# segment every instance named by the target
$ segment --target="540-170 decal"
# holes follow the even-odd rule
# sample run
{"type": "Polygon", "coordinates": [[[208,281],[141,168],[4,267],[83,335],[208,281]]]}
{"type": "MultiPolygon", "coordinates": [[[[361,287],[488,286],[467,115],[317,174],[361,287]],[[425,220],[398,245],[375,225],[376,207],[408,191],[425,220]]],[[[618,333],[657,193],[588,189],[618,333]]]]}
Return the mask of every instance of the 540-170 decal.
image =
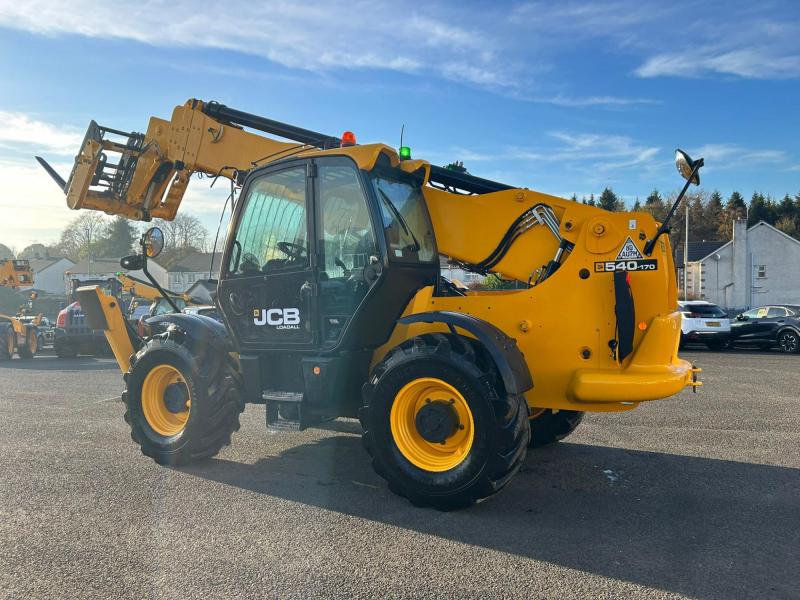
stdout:
{"type": "Polygon", "coordinates": [[[595,262],[594,268],[595,272],[635,271],[653,271],[657,270],[657,259],[638,259],[640,260],[617,261],[613,261],[595,262]]]}
{"type": "Polygon", "coordinates": [[[594,268],[595,272],[636,271],[654,271],[658,269],[657,259],[644,259],[644,257],[636,246],[631,237],[628,237],[619,252],[615,260],[611,261],[607,261],[595,262],[594,268]]]}

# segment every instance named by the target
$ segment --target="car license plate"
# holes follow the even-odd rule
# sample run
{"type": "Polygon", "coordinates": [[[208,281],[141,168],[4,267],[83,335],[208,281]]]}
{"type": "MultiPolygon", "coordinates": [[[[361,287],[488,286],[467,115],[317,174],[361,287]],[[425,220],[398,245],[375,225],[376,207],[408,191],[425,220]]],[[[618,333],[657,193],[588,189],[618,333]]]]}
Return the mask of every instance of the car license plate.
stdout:
{"type": "Polygon", "coordinates": [[[707,321],[706,324],[706,326],[713,327],[720,327],[721,325],[721,323],[717,321],[707,321]]]}

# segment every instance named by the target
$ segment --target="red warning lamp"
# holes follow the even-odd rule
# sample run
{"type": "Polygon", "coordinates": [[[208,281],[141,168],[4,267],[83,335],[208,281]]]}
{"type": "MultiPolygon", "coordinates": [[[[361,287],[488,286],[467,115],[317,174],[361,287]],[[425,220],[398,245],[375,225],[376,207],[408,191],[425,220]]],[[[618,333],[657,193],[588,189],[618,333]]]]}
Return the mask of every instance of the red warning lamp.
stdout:
{"type": "Polygon", "coordinates": [[[342,135],[340,145],[340,147],[345,147],[352,146],[356,145],[356,137],[354,133],[350,131],[345,131],[342,135]]]}

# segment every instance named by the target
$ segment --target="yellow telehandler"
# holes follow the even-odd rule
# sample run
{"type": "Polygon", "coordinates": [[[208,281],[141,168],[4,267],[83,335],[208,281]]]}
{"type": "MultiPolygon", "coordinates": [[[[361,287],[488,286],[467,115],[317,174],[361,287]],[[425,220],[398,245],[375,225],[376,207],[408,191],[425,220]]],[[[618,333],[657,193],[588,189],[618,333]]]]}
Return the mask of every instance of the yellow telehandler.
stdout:
{"type": "MultiPolygon", "coordinates": [[[[31,309],[32,303],[36,298],[35,292],[32,292],[28,304],[20,307],[18,314],[14,316],[0,314],[0,361],[11,359],[16,351],[20,358],[26,359],[33,358],[39,349],[39,334],[38,327],[43,315],[39,315],[30,322],[24,322],[20,319],[31,309]]],[[[15,289],[22,287],[31,287],[34,282],[33,272],[28,261],[24,259],[2,259],[0,263],[0,286],[15,289]]]]}
{"type": "MultiPolygon", "coordinates": [[[[192,100],[175,108],[170,119],[151,118],[146,134],[128,133],[91,123],[68,181],[39,159],[66,194],[68,205],[141,220],[173,219],[193,173],[226,177],[240,189],[227,235],[216,299],[226,324],[197,315],[169,314],[148,319],[148,335],[139,337],[127,327],[114,299],[93,288],[80,290],[81,302],[94,327],[104,329],[125,377],[126,420],[143,453],[161,464],[183,464],[217,454],[230,441],[246,403],[263,403],[268,428],[300,430],[333,417],[358,417],[364,429],[363,440],[374,467],[394,491],[417,505],[448,509],[464,507],[500,491],[519,468],[528,450],[569,436],[586,411],[624,411],[698,385],[696,368],[677,356],[680,329],[674,265],[666,232],[668,222],[703,163],[678,150],[676,161],[687,183],[663,225],[644,212],[611,213],[591,206],[469,175],[456,165],[441,168],[383,144],[358,144],[351,131],[337,138],[209,102],[192,100]],[[522,282],[517,290],[465,291],[440,276],[440,252],[467,270],[522,282]]],[[[163,245],[163,234],[155,227],[142,236],[142,253],[122,260],[124,268],[144,270],[163,245]]]]}

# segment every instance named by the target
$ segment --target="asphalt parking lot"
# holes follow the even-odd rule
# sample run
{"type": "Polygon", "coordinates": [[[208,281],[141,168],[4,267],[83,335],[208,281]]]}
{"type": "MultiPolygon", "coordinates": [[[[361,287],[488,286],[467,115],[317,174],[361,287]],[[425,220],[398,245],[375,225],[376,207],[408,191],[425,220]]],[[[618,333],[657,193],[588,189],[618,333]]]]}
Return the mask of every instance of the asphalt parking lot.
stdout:
{"type": "Polygon", "coordinates": [[[114,362],[104,359],[59,360],[51,356],[0,363],[0,594],[7,598],[252,598],[372,597],[667,598],[798,598],[800,583],[800,357],[756,352],[716,353],[698,351],[685,354],[704,368],[705,388],[623,414],[589,415],[568,442],[530,453],[524,469],[500,495],[469,510],[452,513],[418,509],[390,493],[361,450],[358,423],[340,419],[326,429],[287,434],[266,434],[263,407],[249,406],[233,445],[210,462],[180,470],[161,468],[143,457],[130,439],[119,397],[122,381],[114,362]]]}

